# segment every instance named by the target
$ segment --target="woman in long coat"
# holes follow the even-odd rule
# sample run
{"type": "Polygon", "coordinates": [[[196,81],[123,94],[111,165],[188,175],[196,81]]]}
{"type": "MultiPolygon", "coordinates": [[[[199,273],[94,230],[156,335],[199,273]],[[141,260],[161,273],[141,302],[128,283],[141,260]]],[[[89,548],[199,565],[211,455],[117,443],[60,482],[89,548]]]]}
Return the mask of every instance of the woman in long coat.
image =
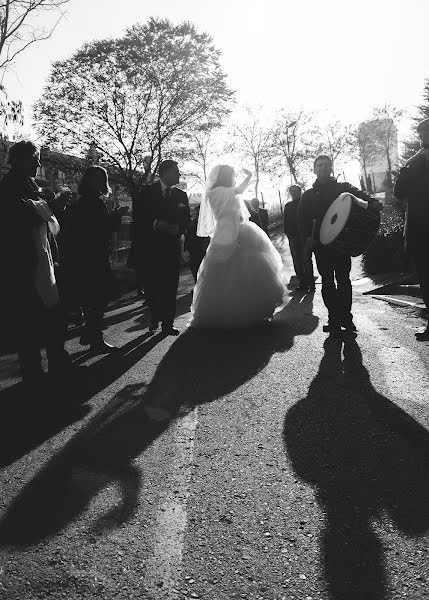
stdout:
{"type": "Polygon", "coordinates": [[[103,337],[102,319],[112,294],[113,277],[109,260],[109,248],[111,233],[119,228],[122,217],[127,211],[127,207],[119,208],[110,213],[106,207],[104,199],[110,191],[107,172],[103,167],[93,166],[86,170],[79,184],[78,190],[79,196],[68,232],[67,256],[63,256],[64,263],[71,266],[72,275],[80,305],[83,306],[85,317],[84,331],[80,339],[81,345],[90,345],[92,350],[100,352],[110,352],[118,349],[106,342],[103,337]]]}

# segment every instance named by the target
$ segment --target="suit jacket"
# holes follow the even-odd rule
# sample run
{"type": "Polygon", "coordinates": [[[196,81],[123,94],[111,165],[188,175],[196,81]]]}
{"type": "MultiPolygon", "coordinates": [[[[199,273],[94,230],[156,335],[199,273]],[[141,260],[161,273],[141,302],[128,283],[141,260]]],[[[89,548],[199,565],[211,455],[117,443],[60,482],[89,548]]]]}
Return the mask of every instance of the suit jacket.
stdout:
{"type": "Polygon", "coordinates": [[[133,253],[135,264],[145,259],[145,251],[152,248],[158,252],[177,252],[180,247],[180,236],[186,232],[191,220],[189,204],[187,194],[178,188],[172,186],[170,198],[163,198],[161,184],[159,180],[151,185],[145,186],[135,199],[133,217],[133,253]],[[164,221],[170,224],[178,224],[179,232],[177,236],[173,236],[155,229],[155,220],[164,221]]]}

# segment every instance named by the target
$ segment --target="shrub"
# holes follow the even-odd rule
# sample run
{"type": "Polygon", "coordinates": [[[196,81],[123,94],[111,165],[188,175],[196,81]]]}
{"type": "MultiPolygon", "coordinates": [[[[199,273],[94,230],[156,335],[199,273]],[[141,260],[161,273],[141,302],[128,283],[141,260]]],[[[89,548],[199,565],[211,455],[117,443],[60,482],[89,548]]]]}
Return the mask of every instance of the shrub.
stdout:
{"type": "Polygon", "coordinates": [[[396,202],[385,203],[384,209],[381,214],[381,223],[380,228],[376,237],[364,254],[362,262],[364,270],[367,275],[374,275],[379,273],[394,272],[410,272],[411,270],[408,258],[405,253],[403,235],[404,219],[403,212],[396,202]]]}

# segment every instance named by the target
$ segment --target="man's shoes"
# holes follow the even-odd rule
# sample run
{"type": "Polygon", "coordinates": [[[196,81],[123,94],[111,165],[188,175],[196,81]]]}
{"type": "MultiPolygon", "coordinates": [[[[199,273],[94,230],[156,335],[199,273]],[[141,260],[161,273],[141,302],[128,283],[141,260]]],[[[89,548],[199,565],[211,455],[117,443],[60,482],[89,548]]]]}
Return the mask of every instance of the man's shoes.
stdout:
{"type": "Polygon", "coordinates": [[[323,326],[323,332],[328,333],[340,333],[341,331],[341,326],[337,324],[332,324],[328,323],[328,324],[323,326]]]}
{"type": "Polygon", "coordinates": [[[316,289],[316,287],[314,283],[309,286],[309,290],[310,292],[314,292],[316,289]]]}
{"type": "Polygon", "coordinates": [[[149,332],[151,333],[155,333],[159,326],[159,321],[153,320],[152,320],[149,325],[149,332]]]}
{"type": "Polygon", "coordinates": [[[296,289],[297,291],[301,291],[305,292],[308,291],[308,287],[309,286],[305,285],[300,284],[296,289]]]}
{"type": "Polygon", "coordinates": [[[105,353],[114,353],[120,350],[119,349],[118,347],[108,343],[103,340],[101,340],[96,342],[91,343],[90,348],[91,351],[104,354],[105,353]]]}
{"type": "Polygon", "coordinates": [[[415,336],[418,341],[429,341],[429,323],[428,326],[423,330],[415,333],[415,336]]]}
{"type": "Polygon", "coordinates": [[[180,335],[180,331],[172,326],[167,327],[163,326],[162,329],[162,333],[165,335],[174,336],[178,336],[180,335]]]}

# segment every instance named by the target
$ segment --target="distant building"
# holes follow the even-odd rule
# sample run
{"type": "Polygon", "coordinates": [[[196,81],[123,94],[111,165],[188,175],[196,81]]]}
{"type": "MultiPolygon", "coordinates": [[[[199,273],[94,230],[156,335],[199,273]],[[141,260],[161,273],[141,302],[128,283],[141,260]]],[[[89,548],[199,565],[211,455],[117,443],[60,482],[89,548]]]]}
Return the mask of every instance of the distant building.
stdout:
{"type": "Polygon", "coordinates": [[[361,168],[360,177],[361,185],[364,184],[364,189],[370,193],[387,192],[392,189],[392,172],[398,168],[399,159],[397,129],[393,119],[374,119],[360,124],[358,129],[359,133],[359,151],[361,168]]]}

